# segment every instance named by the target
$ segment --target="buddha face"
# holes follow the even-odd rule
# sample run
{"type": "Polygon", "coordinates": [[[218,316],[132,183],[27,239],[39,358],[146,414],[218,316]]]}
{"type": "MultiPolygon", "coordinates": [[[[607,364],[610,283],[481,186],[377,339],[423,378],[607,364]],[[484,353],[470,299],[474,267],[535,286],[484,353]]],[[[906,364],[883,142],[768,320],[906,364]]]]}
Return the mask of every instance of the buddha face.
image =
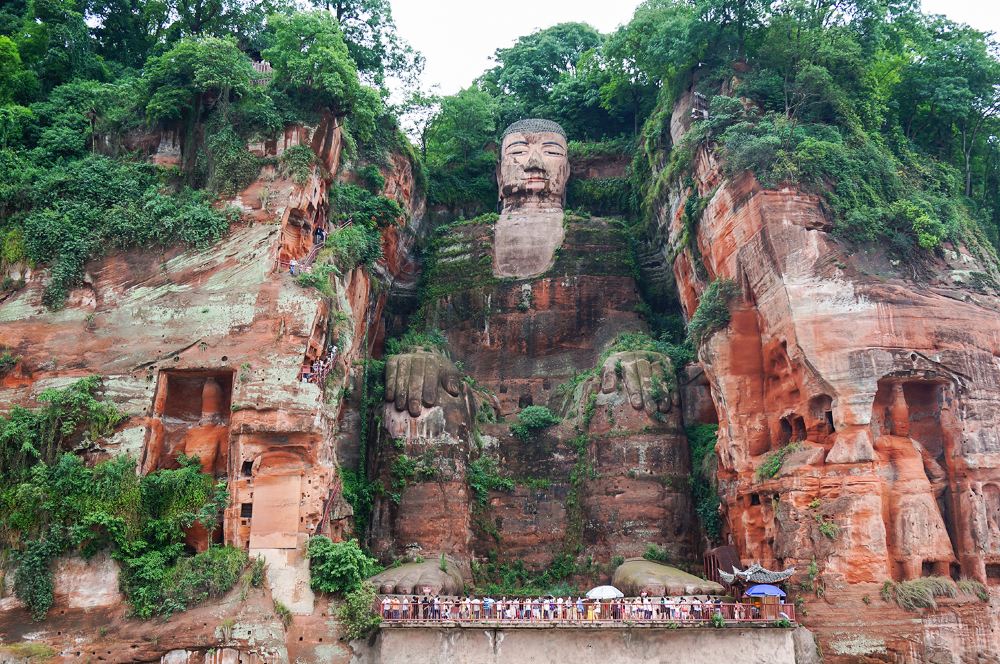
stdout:
{"type": "Polygon", "coordinates": [[[502,141],[500,161],[497,172],[500,196],[504,210],[527,206],[547,207],[552,206],[562,207],[564,201],[566,184],[569,176],[569,167],[566,138],[557,132],[543,131],[532,133],[511,132],[502,141]]]}

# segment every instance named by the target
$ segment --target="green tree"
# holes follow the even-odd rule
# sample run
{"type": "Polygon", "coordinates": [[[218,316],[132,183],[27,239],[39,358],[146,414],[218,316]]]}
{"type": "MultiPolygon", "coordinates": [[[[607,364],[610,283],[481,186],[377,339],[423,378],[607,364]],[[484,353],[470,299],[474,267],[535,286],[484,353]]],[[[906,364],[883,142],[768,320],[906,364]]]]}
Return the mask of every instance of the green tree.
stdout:
{"type": "Polygon", "coordinates": [[[480,80],[481,87],[499,101],[500,124],[504,126],[521,118],[539,114],[547,101],[549,95],[564,74],[573,74],[582,55],[599,46],[602,41],[601,35],[592,27],[583,23],[562,23],[520,38],[513,46],[496,50],[494,55],[497,65],[482,76],[480,80]]]}
{"type": "Polygon", "coordinates": [[[164,54],[150,58],[145,67],[143,78],[146,94],[145,113],[150,122],[175,121],[188,128],[200,121],[215,107],[224,110],[235,99],[249,91],[253,74],[252,63],[231,38],[203,37],[189,37],[180,40],[164,54]]]}
{"type": "Polygon", "coordinates": [[[457,205],[467,202],[478,204],[482,210],[490,207],[496,202],[496,186],[494,172],[496,156],[489,148],[496,139],[497,129],[497,104],[490,95],[474,88],[469,88],[442,100],[440,110],[432,119],[427,130],[426,161],[430,174],[429,198],[434,204],[457,205]]]}
{"type": "MultiPolygon", "coordinates": [[[[773,0],[695,0],[694,5],[700,19],[697,25],[700,31],[706,35],[706,40],[712,44],[714,50],[728,50],[734,59],[741,59],[745,56],[747,41],[754,36],[755,31],[764,25],[773,0]]],[[[817,0],[816,5],[834,5],[826,0],[817,0]]]]}
{"type": "Polygon", "coordinates": [[[24,73],[21,58],[17,46],[13,40],[5,36],[0,36],[0,105],[11,103],[16,97],[20,84],[20,80],[24,73]]]}
{"type": "Polygon", "coordinates": [[[422,158],[426,161],[427,153],[427,142],[432,120],[440,109],[441,96],[435,93],[419,89],[411,92],[401,105],[396,109],[406,134],[417,142],[422,158]]]}
{"type": "MultiPolygon", "coordinates": [[[[703,58],[705,49],[694,42],[691,32],[698,16],[691,4],[674,0],[646,0],[635,10],[632,20],[610,35],[603,51],[606,58],[614,63],[613,68],[621,78],[612,82],[612,85],[636,85],[658,87],[661,82],[668,85],[681,73],[703,58]]],[[[612,94],[611,87],[606,94],[612,94]]]]}
{"type": "Polygon", "coordinates": [[[95,51],[102,57],[136,69],[142,66],[154,46],[160,43],[169,24],[171,5],[165,0],[86,0],[82,3],[85,16],[95,26],[91,31],[96,42],[95,51]]]}
{"type": "Polygon", "coordinates": [[[537,109],[539,115],[559,122],[572,140],[597,140],[637,131],[640,116],[651,104],[655,97],[655,91],[650,87],[634,86],[628,89],[623,85],[610,89],[616,85],[614,67],[617,63],[607,61],[599,48],[584,53],[573,72],[564,72],[549,94],[547,101],[537,109]]]}
{"type": "Polygon", "coordinates": [[[166,3],[169,17],[173,19],[163,34],[169,43],[187,37],[213,36],[218,37],[231,36],[243,49],[258,51],[261,47],[261,39],[266,17],[278,11],[290,11],[295,4],[287,0],[152,0],[166,3]]]}
{"type": "Polygon", "coordinates": [[[362,93],[355,65],[351,58],[335,18],[322,10],[284,15],[276,15],[269,18],[268,27],[272,34],[270,47],[263,52],[263,56],[270,61],[274,69],[273,85],[287,93],[303,107],[312,109],[325,108],[337,115],[345,115],[351,111],[362,93]]]}
{"type": "Polygon", "coordinates": [[[43,90],[49,90],[62,83],[78,78],[105,78],[107,73],[101,61],[94,53],[84,17],[76,8],[74,0],[30,0],[15,37],[23,64],[36,74],[43,90]]]}
{"type": "Polygon", "coordinates": [[[896,98],[900,111],[900,119],[906,136],[928,150],[957,164],[963,171],[965,196],[973,195],[975,158],[986,153],[989,131],[1000,114],[1000,62],[997,57],[1000,47],[983,33],[940,17],[925,21],[920,57],[915,59],[903,70],[896,98]]]}
{"type": "Polygon", "coordinates": [[[345,595],[344,601],[337,609],[337,619],[346,627],[345,634],[349,640],[367,638],[381,624],[381,617],[375,608],[377,597],[376,591],[371,584],[366,583],[345,595]]]}
{"type": "Polygon", "coordinates": [[[323,535],[310,538],[307,549],[307,554],[310,560],[311,588],[322,592],[335,593],[348,593],[360,587],[364,581],[378,572],[380,568],[376,560],[370,557],[361,549],[356,540],[335,543],[323,535]]]}
{"type": "Polygon", "coordinates": [[[396,77],[412,85],[423,68],[423,57],[398,36],[389,0],[313,0],[314,4],[333,11],[342,30],[349,52],[364,80],[381,88],[387,75],[396,77]]]}

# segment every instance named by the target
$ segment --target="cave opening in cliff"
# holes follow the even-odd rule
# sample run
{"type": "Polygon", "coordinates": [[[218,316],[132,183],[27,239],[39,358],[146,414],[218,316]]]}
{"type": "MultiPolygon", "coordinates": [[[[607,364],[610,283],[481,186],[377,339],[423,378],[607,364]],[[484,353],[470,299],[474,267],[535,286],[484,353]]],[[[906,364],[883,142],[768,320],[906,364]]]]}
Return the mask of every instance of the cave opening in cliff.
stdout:
{"type": "Polygon", "coordinates": [[[872,426],[876,435],[894,434],[909,437],[916,441],[933,457],[940,458],[944,451],[946,435],[941,417],[941,405],[945,398],[948,385],[944,381],[913,378],[888,377],[879,381],[873,407],[872,426]],[[908,431],[900,432],[893,431],[892,422],[892,412],[894,408],[908,421],[908,431]],[[894,392],[893,385],[901,385],[903,401],[899,404],[894,392]]]}
{"type": "MultiPolygon", "coordinates": [[[[202,472],[221,478],[228,476],[229,430],[234,374],[232,369],[212,370],[201,369],[185,370],[161,370],[153,406],[153,416],[143,453],[141,467],[144,473],[178,467],[181,455],[198,459],[202,472]]],[[[185,531],[185,545],[192,553],[205,550],[210,543],[221,544],[223,540],[223,523],[221,514],[217,523],[209,527],[196,522],[185,531]]]]}
{"type": "Polygon", "coordinates": [[[187,422],[196,422],[201,419],[206,382],[211,379],[217,383],[220,389],[218,407],[219,415],[223,421],[228,422],[230,412],[234,370],[166,370],[160,373],[166,374],[165,386],[161,378],[161,389],[165,389],[165,395],[162,401],[163,405],[162,416],[166,419],[172,419],[187,422]]]}
{"type": "Polygon", "coordinates": [[[153,423],[150,427],[143,455],[142,466],[144,473],[163,468],[177,468],[179,455],[199,458],[204,472],[218,476],[227,475],[229,419],[230,420],[234,371],[230,369],[216,370],[178,370],[161,370],[153,406],[153,423]]]}
{"type": "Polygon", "coordinates": [[[780,419],[779,426],[780,426],[778,440],[778,446],[782,447],[786,445],[791,441],[792,433],[792,426],[787,417],[783,417],[780,419]]]}
{"type": "Polygon", "coordinates": [[[784,446],[792,442],[804,441],[807,437],[805,421],[803,417],[792,412],[791,414],[781,418],[779,422],[778,447],[784,446]]]}
{"type": "Polygon", "coordinates": [[[808,418],[806,422],[807,438],[820,443],[826,442],[827,438],[836,431],[834,420],[832,397],[827,394],[820,394],[810,398],[808,406],[808,418]]]}
{"type": "Polygon", "coordinates": [[[993,564],[985,564],[987,581],[990,586],[1000,586],[1000,564],[993,563],[993,564]]]}

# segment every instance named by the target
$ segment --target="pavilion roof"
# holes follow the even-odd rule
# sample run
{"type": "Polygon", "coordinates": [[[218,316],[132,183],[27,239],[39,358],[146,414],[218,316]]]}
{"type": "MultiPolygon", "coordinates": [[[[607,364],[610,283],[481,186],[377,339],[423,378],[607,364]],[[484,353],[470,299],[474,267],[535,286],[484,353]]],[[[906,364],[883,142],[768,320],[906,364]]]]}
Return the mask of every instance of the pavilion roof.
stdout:
{"type": "Polygon", "coordinates": [[[792,576],[795,570],[794,567],[781,571],[772,571],[763,567],[758,563],[754,563],[743,570],[740,570],[734,566],[732,574],[720,570],[719,574],[723,581],[728,584],[734,583],[737,579],[746,583],[766,583],[770,584],[783,582],[792,576]]]}

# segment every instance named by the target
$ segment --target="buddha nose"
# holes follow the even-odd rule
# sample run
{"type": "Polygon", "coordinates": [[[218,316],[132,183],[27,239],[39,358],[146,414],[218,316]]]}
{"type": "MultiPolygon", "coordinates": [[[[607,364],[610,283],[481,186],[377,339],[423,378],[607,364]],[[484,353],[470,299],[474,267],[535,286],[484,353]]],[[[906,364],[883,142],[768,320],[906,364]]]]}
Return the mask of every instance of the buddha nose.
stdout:
{"type": "Polygon", "coordinates": [[[545,166],[538,151],[532,150],[529,156],[529,158],[525,166],[525,170],[531,170],[535,169],[540,170],[544,170],[545,166]]]}

